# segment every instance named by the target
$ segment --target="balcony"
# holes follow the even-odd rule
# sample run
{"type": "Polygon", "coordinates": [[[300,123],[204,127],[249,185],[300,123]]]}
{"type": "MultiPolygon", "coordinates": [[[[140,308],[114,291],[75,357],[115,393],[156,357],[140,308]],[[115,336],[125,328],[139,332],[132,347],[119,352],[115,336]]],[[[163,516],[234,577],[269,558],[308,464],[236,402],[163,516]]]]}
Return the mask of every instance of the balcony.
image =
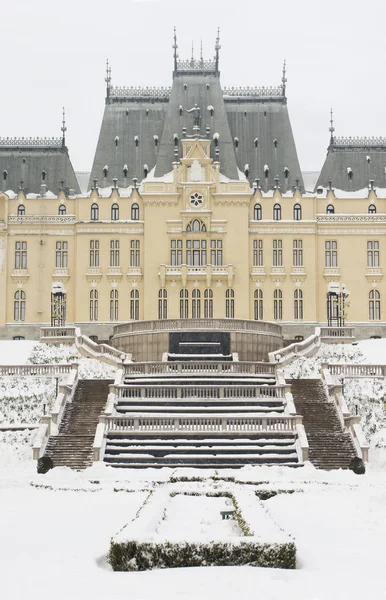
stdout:
{"type": "Polygon", "coordinates": [[[100,267],[89,267],[86,273],[86,277],[88,281],[100,281],[102,277],[102,273],[100,267]]]}
{"type": "Polygon", "coordinates": [[[326,280],[329,281],[335,281],[341,277],[340,270],[338,267],[325,267],[323,275],[326,280]]]}
{"type": "Polygon", "coordinates": [[[304,267],[302,266],[293,266],[291,270],[291,280],[295,282],[304,282],[306,278],[306,272],[304,267]]]}
{"type": "Polygon", "coordinates": [[[251,274],[251,278],[254,283],[256,283],[264,281],[266,277],[266,270],[264,266],[253,266],[252,269],[251,274]]]}
{"type": "Polygon", "coordinates": [[[14,269],[11,275],[12,279],[19,281],[24,282],[28,281],[30,275],[29,274],[28,269],[14,269]]]}
{"type": "Polygon", "coordinates": [[[164,265],[160,265],[159,275],[162,288],[165,284],[166,280],[180,280],[182,287],[186,286],[188,280],[194,279],[200,281],[201,279],[208,288],[212,285],[212,279],[219,280],[226,280],[227,287],[233,287],[234,271],[233,265],[215,266],[210,265],[202,266],[190,266],[184,264],[178,266],[164,265]]]}
{"type": "Polygon", "coordinates": [[[285,268],[282,266],[273,266],[271,269],[270,277],[273,282],[282,282],[284,281],[286,277],[285,268]]]}
{"type": "Polygon", "coordinates": [[[381,268],[379,267],[367,267],[365,276],[369,282],[372,282],[377,283],[381,281],[383,277],[383,273],[381,268]]]}
{"type": "Polygon", "coordinates": [[[141,267],[129,267],[127,273],[127,277],[130,279],[142,280],[142,274],[141,267]]]}
{"type": "Polygon", "coordinates": [[[69,270],[66,268],[55,268],[54,273],[53,271],[52,277],[53,281],[63,281],[68,280],[70,276],[69,274],[69,270]]]}
{"type": "Polygon", "coordinates": [[[116,267],[109,267],[107,271],[107,278],[109,279],[116,280],[120,280],[123,276],[120,265],[116,267]]]}

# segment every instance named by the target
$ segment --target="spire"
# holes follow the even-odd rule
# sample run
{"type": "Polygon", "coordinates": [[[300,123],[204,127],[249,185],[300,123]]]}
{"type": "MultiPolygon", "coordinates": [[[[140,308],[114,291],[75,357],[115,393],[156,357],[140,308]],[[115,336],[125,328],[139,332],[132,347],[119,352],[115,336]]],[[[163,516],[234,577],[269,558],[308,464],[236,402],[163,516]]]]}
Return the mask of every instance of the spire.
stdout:
{"type": "Polygon", "coordinates": [[[177,52],[178,48],[176,31],[176,27],[174,27],[174,39],[172,49],[173,47],[174,55],[174,70],[176,73],[177,69],[177,64],[178,54],[177,52]]]}
{"type": "Polygon", "coordinates": [[[62,125],[61,129],[62,133],[62,147],[64,148],[66,144],[65,141],[65,134],[67,130],[65,116],[65,109],[63,106],[62,115],[62,125]]]}
{"type": "Polygon", "coordinates": [[[202,40],[201,38],[200,47],[200,62],[202,66],[203,63],[203,45],[202,40]]]}
{"type": "Polygon", "coordinates": [[[217,73],[219,69],[219,52],[221,48],[220,41],[220,28],[218,27],[216,42],[215,47],[215,66],[217,73]]]}
{"type": "Polygon", "coordinates": [[[333,116],[333,111],[331,107],[330,114],[330,126],[329,130],[330,132],[330,146],[334,144],[334,132],[335,130],[333,116]]]}
{"type": "Polygon", "coordinates": [[[191,66],[194,66],[194,43],[192,40],[192,46],[191,61],[191,66]]]}
{"type": "Polygon", "coordinates": [[[287,81],[286,74],[286,61],[285,59],[283,64],[282,81],[282,91],[284,97],[286,93],[286,85],[287,81]]]}
{"type": "Polygon", "coordinates": [[[110,94],[111,84],[111,68],[109,64],[109,60],[107,58],[106,63],[106,75],[105,79],[106,85],[106,98],[109,98],[110,94]]]}

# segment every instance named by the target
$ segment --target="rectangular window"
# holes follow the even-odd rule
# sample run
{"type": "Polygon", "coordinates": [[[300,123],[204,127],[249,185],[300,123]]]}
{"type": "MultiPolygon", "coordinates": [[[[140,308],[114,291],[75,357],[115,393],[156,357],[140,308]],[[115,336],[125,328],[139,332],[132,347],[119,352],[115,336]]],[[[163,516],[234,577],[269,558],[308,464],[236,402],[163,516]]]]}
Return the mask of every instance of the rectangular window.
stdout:
{"type": "Polygon", "coordinates": [[[19,241],[15,242],[15,269],[27,269],[27,242],[22,242],[19,241]]]}
{"type": "Polygon", "coordinates": [[[68,242],[64,241],[60,242],[59,240],[57,243],[56,241],[56,251],[55,264],[56,268],[60,268],[67,269],[68,267],[68,242]]]}
{"type": "Polygon", "coordinates": [[[275,266],[282,267],[283,265],[282,242],[282,240],[273,240],[273,266],[275,266]]]}
{"type": "Polygon", "coordinates": [[[110,267],[119,267],[120,265],[119,243],[119,240],[111,240],[110,243],[110,267]]]}
{"type": "Polygon", "coordinates": [[[199,240],[186,240],[186,264],[189,266],[206,266],[207,262],[207,240],[199,240]]]}
{"type": "Polygon", "coordinates": [[[140,240],[131,240],[130,245],[130,266],[133,267],[140,267],[140,240]]]}
{"type": "Polygon", "coordinates": [[[379,241],[368,241],[367,244],[367,266],[370,267],[378,267],[380,266],[379,255],[379,241]]]}
{"type": "Polygon", "coordinates": [[[89,266],[92,267],[99,267],[99,240],[90,240],[89,262],[89,266]]]}
{"type": "Polygon", "coordinates": [[[296,267],[303,267],[303,251],[302,240],[293,240],[293,266],[296,267]]]}
{"type": "Polygon", "coordinates": [[[337,267],[337,241],[326,241],[325,244],[325,267],[337,267]]]}
{"type": "Polygon", "coordinates": [[[223,262],[223,251],[222,240],[211,240],[210,243],[210,264],[213,266],[222,266],[223,262]]]}
{"type": "Polygon", "coordinates": [[[181,265],[183,260],[182,256],[183,252],[182,245],[182,240],[177,240],[173,239],[175,240],[171,240],[170,253],[170,260],[171,266],[179,266],[181,265]]]}
{"type": "Polygon", "coordinates": [[[259,239],[261,240],[253,240],[253,266],[258,267],[262,267],[264,266],[263,257],[263,240],[259,239]]]}

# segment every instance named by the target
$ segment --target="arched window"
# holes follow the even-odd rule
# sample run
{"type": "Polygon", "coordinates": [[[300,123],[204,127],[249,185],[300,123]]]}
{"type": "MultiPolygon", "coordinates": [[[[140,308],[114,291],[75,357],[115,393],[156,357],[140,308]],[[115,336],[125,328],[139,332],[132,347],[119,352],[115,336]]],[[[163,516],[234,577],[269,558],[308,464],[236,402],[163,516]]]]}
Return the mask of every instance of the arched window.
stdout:
{"type": "Polygon", "coordinates": [[[260,289],[256,289],[254,292],[254,319],[257,320],[263,320],[263,291],[260,289]]]}
{"type": "Polygon", "coordinates": [[[91,206],[91,220],[95,221],[99,219],[99,208],[98,204],[94,203],[91,206]]]}
{"type": "Polygon", "coordinates": [[[3,180],[6,181],[7,181],[8,175],[8,174],[7,170],[4,170],[3,173],[3,180]]]}
{"type": "Polygon", "coordinates": [[[303,318],[303,294],[302,290],[298,289],[297,288],[294,292],[294,319],[297,320],[302,320],[303,318]]]}
{"type": "Polygon", "coordinates": [[[118,320],[118,290],[114,289],[110,291],[110,321],[114,321],[118,320]]]}
{"type": "Polygon", "coordinates": [[[58,213],[60,215],[66,215],[66,206],[62,204],[59,206],[58,213]]]}
{"type": "Polygon", "coordinates": [[[46,180],[46,172],[44,169],[41,174],[41,178],[43,182],[44,181],[46,180]]]}
{"type": "Polygon", "coordinates": [[[131,220],[139,220],[139,206],[137,203],[133,203],[131,207],[131,220]]]}
{"type": "Polygon", "coordinates": [[[282,290],[276,289],[274,292],[274,320],[281,320],[282,318],[282,299],[283,297],[282,290]]]}
{"type": "Polygon", "coordinates": [[[192,224],[192,231],[195,232],[200,232],[201,226],[200,221],[196,219],[195,219],[192,224]]]}
{"type": "Polygon", "coordinates": [[[186,230],[188,232],[195,232],[193,233],[202,232],[207,232],[206,225],[203,223],[198,219],[196,219],[187,225],[186,230]]]}
{"type": "Polygon", "coordinates": [[[25,206],[21,204],[18,207],[17,211],[17,215],[20,216],[24,216],[25,214],[25,206]]]}
{"type": "Polygon", "coordinates": [[[22,290],[17,290],[14,295],[14,321],[19,322],[25,322],[26,298],[26,293],[22,290]]]}
{"type": "Polygon", "coordinates": [[[254,220],[262,220],[262,209],[261,204],[255,204],[254,207],[254,220]]]}
{"type": "Polygon", "coordinates": [[[189,318],[189,297],[188,290],[184,288],[180,290],[180,317],[181,319],[185,318],[189,318]]]}
{"type": "Polygon", "coordinates": [[[192,292],[192,318],[195,318],[200,319],[201,317],[201,294],[200,290],[195,288],[192,292]]]}
{"type": "Polygon", "coordinates": [[[210,289],[205,289],[204,294],[204,318],[213,318],[213,291],[210,289]]]}
{"type": "Polygon", "coordinates": [[[235,315],[234,308],[234,296],[235,298],[234,290],[230,288],[229,287],[226,291],[226,318],[234,318],[234,313],[235,315]]]}
{"type": "Polygon", "coordinates": [[[139,292],[137,289],[133,289],[130,293],[130,319],[133,320],[139,320],[139,292]]]}
{"type": "Polygon", "coordinates": [[[369,320],[380,320],[381,318],[380,299],[380,292],[377,290],[371,290],[369,294],[369,320]]]}
{"type": "Polygon", "coordinates": [[[275,221],[281,220],[281,208],[280,204],[275,204],[273,208],[273,220],[277,220],[275,221]]]}
{"type": "Polygon", "coordinates": [[[376,206],[374,204],[370,204],[368,208],[368,213],[371,214],[376,214],[376,206]]]}
{"type": "Polygon", "coordinates": [[[90,321],[97,321],[98,319],[98,291],[94,289],[90,291],[89,305],[89,309],[90,321]]]}
{"type": "Polygon", "coordinates": [[[293,210],[293,219],[297,221],[303,220],[302,219],[302,210],[301,205],[297,203],[297,204],[294,205],[293,210]]]}
{"type": "Polygon", "coordinates": [[[167,319],[167,290],[163,288],[159,290],[158,297],[158,319],[167,319]]]}
{"type": "Polygon", "coordinates": [[[333,205],[329,204],[326,209],[326,214],[334,214],[335,210],[333,205]]]}
{"type": "Polygon", "coordinates": [[[114,203],[111,208],[111,219],[112,221],[116,221],[119,220],[119,208],[118,204],[114,203]]]}

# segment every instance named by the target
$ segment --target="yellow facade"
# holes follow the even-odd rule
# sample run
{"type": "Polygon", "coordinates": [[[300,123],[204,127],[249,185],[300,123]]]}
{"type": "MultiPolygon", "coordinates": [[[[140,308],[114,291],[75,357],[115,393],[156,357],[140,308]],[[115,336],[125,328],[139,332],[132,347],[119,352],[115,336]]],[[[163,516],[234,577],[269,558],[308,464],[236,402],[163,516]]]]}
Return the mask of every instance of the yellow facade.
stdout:
{"type": "Polygon", "coordinates": [[[61,281],[66,290],[67,304],[66,323],[81,323],[87,333],[103,338],[111,334],[114,323],[135,319],[148,320],[161,318],[200,317],[258,319],[282,322],[285,337],[307,334],[315,324],[327,323],[327,294],[331,283],[350,292],[346,309],[346,321],[362,327],[365,332],[376,333],[382,324],[386,308],[383,290],[383,265],[385,250],[386,199],[371,188],[367,196],[320,189],[318,194],[302,193],[297,189],[282,195],[279,188],[267,193],[251,188],[246,179],[229,180],[221,174],[221,163],[210,160],[210,140],[186,138],[183,142],[183,157],[168,175],[159,179],[149,176],[138,188],[93,190],[88,195],[67,197],[62,191],[57,197],[47,193],[40,196],[0,194],[0,336],[18,335],[33,336],[33,326],[51,323],[51,284],[61,281]]]}

